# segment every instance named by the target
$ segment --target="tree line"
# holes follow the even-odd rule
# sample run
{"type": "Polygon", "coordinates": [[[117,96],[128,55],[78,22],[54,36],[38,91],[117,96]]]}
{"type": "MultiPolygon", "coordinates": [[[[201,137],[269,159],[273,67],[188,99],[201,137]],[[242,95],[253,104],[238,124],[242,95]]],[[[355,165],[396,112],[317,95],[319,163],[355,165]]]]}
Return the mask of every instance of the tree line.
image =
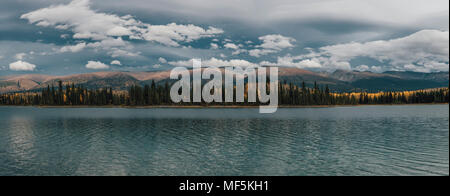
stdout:
{"type": "MultiPolygon", "coordinates": [[[[0,95],[0,105],[31,105],[54,106],[106,106],[110,105],[119,106],[188,105],[210,105],[206,103],[173,103],[170,98],[170,86],[168,82],[161,84],[156,84],[153,80],[150,85],[133,85],[126,91],[115,91],[111,88],[89,89],[80,85],[76,85],[68,83],[64,86],[60,80],[57,87],[53,86],[48,86],[38,92],[12,93],[8,93],[0,95]]],[[[449,103],[449,89],[445,88],[415,91],[370,93],[364,92],[338,93],[332,92],[327,85],[321,87],[315,83],[313,88],[307,88],[304,81],[300,87],[285,81],[279,83],[279,89],[278,96],[280,105],[347,105],[370,104],[406,104],[429,103],[449,103]]],[[[258,105],[261,103],[248,103],[247,96],[248,84],[246,84],[245,93],[245,102],[241,103],[209,103],[212,105],[258,105]]]]}

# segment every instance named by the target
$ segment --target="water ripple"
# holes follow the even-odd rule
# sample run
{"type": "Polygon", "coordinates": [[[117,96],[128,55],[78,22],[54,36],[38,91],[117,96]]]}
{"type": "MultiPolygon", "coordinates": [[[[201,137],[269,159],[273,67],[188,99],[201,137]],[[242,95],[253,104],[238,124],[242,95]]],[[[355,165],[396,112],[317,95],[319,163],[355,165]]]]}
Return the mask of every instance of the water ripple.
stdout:
{"type": "Polygon", "coordinates": [[[449,107],[431,106],[379,106],[336,108],[316,108],[281,109],[274,115],[260,115],[253,109],[121,109],[58,109],[18,108],[0,107],[0,175],[449,175],[449,107]]]}

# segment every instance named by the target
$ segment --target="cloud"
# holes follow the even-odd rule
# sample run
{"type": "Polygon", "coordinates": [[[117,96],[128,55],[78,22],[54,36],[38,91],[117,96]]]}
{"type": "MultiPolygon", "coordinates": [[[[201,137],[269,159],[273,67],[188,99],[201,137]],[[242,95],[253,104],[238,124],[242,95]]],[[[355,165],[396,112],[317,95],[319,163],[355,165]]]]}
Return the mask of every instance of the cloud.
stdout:
{"type": "MultiPolygon", "coordinates": [[[[42,43],[50,43],[46,49],[32,49],[37,53],[14,59],[16,53],[30,51],[28,48],[4,47],[0,64],[7,65],[11,62],[20,60],[38,63],[43,72],[60,70],[58,64],[64,60],[68,63],[83,66],[89,60],[94,59],[108,64],[111,60],[119,59],[131,67],[135,66],[161,64],[167,68],[166,63],[158,62],[158,56],[166,57],[171,61],[184,60],[194,57],[227,59],[233,55],[246,53],[235,58],[256,63],[263,61],[268,64],[328,70],[339,69],[365,69],[359,65],[366,65],[369,71],[377,70],[448,71],[448,52],[444,53],[447,58],[437,57],[438,53],[424,50],[428,47],[435,47],[437,42],[431,40],[429,45],[423,44],[401,48],[398,43],[406,42],[393,42],[393,36],[424,29],[440,29],[435,31],[448,32],[448,1],[438,0],[428,3],[417,0],[388,2],[384,0],[368,3],[355,0],[333,1],[283,0],[274,2],[266,0],[258,1],[258,6],[254,7],[253,2],[232,0],[224,2],[212,2],[201,0],[186,2],[179,0],[150,0],[146,3],[136,0],[130,2],[77,0],[51,1],[44,0],[30,5],[21,17],[33,25],[19,24],[10,16],[13,25],[3,25],[2,29],[17,29],[13,31],[31,32],[25,36],[5,34],[4,39],[27,39],[30,45],[32,41],[42,39],[42,43]],[[52,31],[44,31],[42,27],[60,29],[61,38],[52,31]],[[314,47],[311,52],[301,55],[305,51],[301,47],[314,47]],[[371,42],[380,42],[380,48],[371,42]],[[90,52],[68,54],[85,50],[90,52]],[[224,14],[217,10],[228,10],[224,14]],[[71,43],[64,47],[60,43],[71,43]],[[216,27],[225,28],[227,35],[223,30],[216,27]],[[61,56],[59,52],[68,53],[61,56]],[[411,5],[404,9],[405,4],[411,5]],[[38,35],[38,30],[44,33],[38,35]],[[437,23],[444,23],[443,27],[437,23]],[[126,11],[134,16],[127,15],[126,11]]],[[[422,37],[435,37],[426,32],[422,37]]],[[[447,38],[437,43],[447,44],[447,38]]],[[[76,72],[84,69],[69,69],[76,72]]],[[[17,17],[17,11],[10,11],[17,17]]]]}
{"type": "Polygon", "coordinates": [[[365,71],[376,72],[382,72],[382,68],[379,66],[372,66],[364,65],[360,65],[356,67],[353,69],[359,71],[363,72],[365,71]]]}
{"type": "MultiPolygon", "coordinates": [[[[35,25],[45,27],[53,27],[62,30],[70,30],[74,32],[73,39],[79,39],[101,41],[109,40],[111,41],[118,37],[128,36],[133,39],[152,41],[169,46],[180,46],[180,42],[191,42],[202,38],[215,36],[224,32],[223,30],[213,27],[203,28],[192,24],[184,25],[180,25],[175,23],[171,23],[166,25],[153,25],[141,22],[129,15],[123,16],[98,12],[91,9],[89,0],[74,0],[68,4],[52,6],[33,11],[22,15],[21,18],[26,20],[35,25]]],[[[102,46],[106,43],[100,43],[102,46]]]]}
{"type": "Polygon", "coordinates": [[[245,47],[241,44],[237,45],[233,43],[226,43],[224,46],[225,48],[235,50],[232,53],[232,55],[237,55],[239,54],[249,52],[245,49],[242,49],[242,47],[245,47]]]}
{"type": "Polygon", "coordinates": [[[147,0],[145,4],[138,1],[134,3],[119,1],[112,3],[108,1],[102,4],[109,5],[113,4],[116,7],[129,6],[152,13],[169,13],[172,15],[179,15],[184,17],[197,18],[210,21],[223,21],[224,19],[248,24],[265,25],[271,27],[275,24],[279,24],[285,21],[295,21],[294,25],[305,21],[320,20],[362,21],[368,23],[372,23],[402,27],[414,27],[429,28],[429,22],[418,22],[421,21],[428,21],[436,23],[440,26],[448,28],[449,0],[434,0],[430,2],[421,0],[370,0],[366,1],[354,0],[344,0],[340,1],[326,0],[321,1],[301,0],[258,0],[256,7],[254,1],[231,0],[226,1],[194,0],[196,1],[174,0],[147,0]]]}
{"type": "Polygon", "coordinates": [[[120,61],[116,60],[114,60],[109,64],[114,65],[122,65],[120,61]]]}
{"type": "Polygon", "coordinates": [[[293,42],[297,41],[293,38],[287,37],[280,35],[267,35],[265,36],[259,37],[259,41],[260,40],[263,42],[259,47],[266,49],[281,50],[287,48],[295,47],[294,46],[292,42],[293,42]]]}
{"type": "Polygon", "coordinates": [[[265,61],[261,64],[276,66],[293,66],[301,68],[320,68],[325,70],[348,69],[352,69],[350,61],[362,57],[374,59],[385,66],[374,66],[370,67],[366,65],[355,67],[356,70],[366,70],[378,72],[390,70],[401,71],[434,72],[433,71],[449,71],[449,32],[436,30],[423,30],[408,36],[389,40],[381,40],[362,43],[356,42],[326,46],[320,48],[316,51],[310,49],[309,53],[297,56],[292,56],[288,55],[284,57],[278,57],[278,61],[275,63],[265,61]]]}
{"type": "Polygon", "coordinates": [[[214,43],[211,43],[210,45],[211,47],[209,48],[214,49],[218,49],[219,48],[218,44],[214,43]]]}
{"type": "Polygon", "coordinates": [[[91,69],[109,69],[109,66],[101,62],[97,61],[88,61],[87,65],[86,63],[86,68],[91,69]]]}
{"type": "Polygon", "coordinates": [[[167,60],[165,58],[161,57],[157,60],[161,63],[166,64],[167,62],[167,60]]]}
{"type": "Polygon", "coordinates": [[[287,67],[306,68],[321,68],[322,66],[319,60],[315,58],[311,59],[299,60],[295,57],[288,55],[289,56],[282,57],[278,57],[277,62],[275,63],[271,63],[267,61],[264,61],[260,63],[261,65],[266,66],[270,66],[287,67]]]}
{"type": "Polygon", "coordinates": [[[238,50],[239,48],[240,47],[233,43],[226,43],[224,46],[224,47],[229,49],[238,50]]]}
{"type": "Polygon", "coordinates": [[[99,42],[96,42],[88,44],[88,47],[95,48],[101,48],[105,49],[112,48],[117,48],[129,46],[130,45],[126,42],[120,37],[116,38],[110,38],[103,40],[99,42]]]}
{"type": "Polygon", "coordinates": [[[269,54],[273,53],[277,53],[279,51],[267,49],[251,49],[253,50],[249,50],[249,54],[250,56],[259,57],[269,54]]]}
{"type": "Polygon", "coordinates": [[[132,38],[140,39],[144,39],[148,41],[153,41],[169,46],[173,46],[175,47],[180,46],[179,42],[192,42],[192,41],[207,37],[212,37],[219,34],[222,34],[224,31],[218,28],[210,27],[208,29],[204,29],[200,27],[191,24],[187,25],[179,25],[175,23],[171,23],[167,25],[152,25],[146,24],[145,27],[147,28],[140,28],[139,31],[141,33],[132,38]]]}
{"type": "Polygon", "coordinates": [[[157,69],[162,67],[162,65],[160,64],[156,64],[151,67],[157,69]]]}
{"type": "Polygon", "coordinates": [[[82,42],[84,43],[80,43],[72,46],[66,46],[62,47],[59,51],[63,53],[66,52],[70,52],[74,53],[79,52],[85,48],[86,47],[86,43],[82,42]]]}
{"type": "MultiPolygon", "coordinates": [[[[210,58],[212,59],[204,60],[202,62],[202,66],[207,67],[230,67],[234,66],[243,67],[257,67],[260,65],[255,64],[245,60],[240,59],[224,60],[219,59],[215,58],[210,58]]],[[[187,60],[189,61],[179,61],[169,62],[169,64],[173,66],[192,67],[193,65],[192,60],[187,60]]]]}
{"type": "Polygon", "coordinates": [[[19,53],[15,55],[15,59],[19,60],[23,60],[24,58],[27,54],[25,53],[19,53]]]}
{"type": "Polygon", "coordinates": [[[259,40],[263,43],[255,47],[260,49],[254,49],[249,51],[249,55],[251,56],[258,57],[269,54],[274,53],[276,53],[283,50],[283,49],[290,48],[294,47],[294,46],[293,42],[297,41],[293,38],[287,37],[280,35],[265,35],[267,36],[263,36],[259,37],[259,40]]]}
{"type": "Polygon", "coordinates": [[[427,72],[434,71],[444,71],[448,70],[449,56],[449,31],[429,30],[423,30],[405,37],[388,40],[382,40],[363,43],[354,42],[346,44],[333,45],[320,48],[320,55],[328,57],[331,61],[338,62],[347,62],[358,57],[367,57],[375,59],[382,63],[390,64],[394,70],[403,70],[418,71],[420,67],[427,72]]]}
{"type": "Polygon", "coordinates": [[[34,71],[36,67],[36,65],[26,62],[19,60],[19,61],[9,64],[9,69],[15,71],[34,71]]]}

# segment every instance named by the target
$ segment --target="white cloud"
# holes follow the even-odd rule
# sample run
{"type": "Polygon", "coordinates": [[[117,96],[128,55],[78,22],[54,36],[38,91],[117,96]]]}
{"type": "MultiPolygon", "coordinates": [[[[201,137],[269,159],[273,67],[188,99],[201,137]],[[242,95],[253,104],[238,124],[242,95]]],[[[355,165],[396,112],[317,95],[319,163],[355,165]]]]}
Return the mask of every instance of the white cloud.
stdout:
{"type": "Polygon", "coordinates": [[[259,37],[259,41],[260,39],[263,43],[260,46],[260,47],[265,49],[282,50],[282,49],[294,47],[293,42],[297,41],[293,38],[287,37],[280,35],[267,35],[265,36],[259,37]]]}
{"type": "Polygon", "coordinates": [[[362,43],[356,42],[321,47],[318,51],[310,50],[310,52],[304,55],[279,57],[277,63],[263,62],[264,65],[305,67],[308,68],[314,67],[316,68],[320,67],[325,70],[346,69],[351,69],[350,61],[358,57],[366,57],[374,59],[386,66],[374,66],[370,67],[366,65],[355,67],[356,70],[366,70],[376,72],[380,72],[389,70],[427,72],[440,71],[449,71],[449,32],[436,30],[422,30],[411,35],[395,39],[374,41],[362,43]]]}
{"type": "Polygon", "coordinates": [[[265,49],[251,49],[253,50],[249,50],[249,55],[251,56],[258,57],[263,56],[269,54],[279,52],[275,50],[265,49]]]}
{"type": "Polygon", "coordinates": [[[256,57],[258,57],[269,54],[274,53],[276,53],[284,49],[294,47],[294,46],[293,42],[297,41],[293,38],[287,37],[280,35],[265,35],[267,36],[263,36],[259,37],[259,40],[262,41],[262,44],[255,47],[260,49],[254,49],[249,51],[249,55],[256,57]]]}
{"type": "Polygon", "coordinates": [[[19,60],[19,61],[9,64],[9,69],[15,71],[34,71],[36,67],[36,65],[26,62],[19,60]]]}
{"type": "Polygon", "coordinates": [[[140,55],[140,52],[132,52],[125,50],[117,48],[112,48],[111,51],[108,52],[108,56],[109,55],[114,58],[119,57],[135,57],[140,55]]]}
{"type": "Polygon", "coordinates": [[[115,39],[114,38],[110,38],[103,40],[99,42],[96,42],[88,44],[89,47],[94,48],[104,48],[102,49],[115,48],[124,47],[128,46],[128,43],[124,41],[121,37],[119,37],[115,39]]]}
{"type": "Polygon", "coordinates": [[[237,55],[239,54],[249,52],[245,49],[242,49],[243,45],[241,44],[237,45],[233,43],[226,43],[224,46],[225,48],[235,50],[232,53],[232,55],[237,55]]]}
{"type": "Polygon", "coordinates": [[[379,66],[372,66],[364,65],[360,65],[354,68],[354,70],[360,71],[362,72],[367,71],[374,72],[378,72],[378,73],[383,71],[381,67],[379,66]]]}
{"type": "Polygon", "coordinates": [[[74,53],[78,52],[82,50],[86,47],[86,43],[82,42],[84,43],[80,43],[72,46],[65,46],[60,49],[60,52],[64,53],[65,52],[70,52],[74,53]]]}
{"type": "Polygon", "coordinates": [[[161,63],[166,64],[167,62],[167,60],[165,58],[161,57],[157,60],[161,63]]]}
{"type": "MultiPolygon", "coordinates": [[[[219,59],[215,58],[210,58],[212,59],[204,60],[202,62],[202,66],[207,67],[229,67],[233,66],[246,67],[258,67],[258,65],[245,60],[240,59],[224,60],[219,59]]],[[[192,60],[187,60],[189,61],[179,61],[169,62],[170,65],[175,66],[192,67],[192,60]]]]}
{"type": "Polygon", "coordinates": [[[435,71],[444,71],[448,70],[449,56],[449,31],[427,30],[423,30],[405,37],[388,40],[382,40],[363,43],[354,42],[352,43],[328,46],[320,48],[320,55],[328,57],[332,61],[348,62],[357,57],[367,57],[375,59],[381,62],[390,64],[394,70],[408,70],[413,71],[426,70],[426,72],[435,71]]]}
{"type": "Polygon", "coordinates": [[[97,61],[88,61],[87,65],[86,63],[86,68],[91,69],[108,69],[109,67],[109,66],[101,62],[97,61]]]}
{"type": "Polygon", "coordinates": [[[233,43],[226,43],[224,46],[224,47],[229,49],[238,50],[239,48],[240,47],[233,43]]]}
{"type": "MultiPolygon", "coordinates": [[[[131,15],[121,16],[112,14],[102,13],[91,9],[89,0],[73,0],[70,4],[57,5],[33,11],[22,15],[21,18],[26,19],[31,23],[45,27],[53,27],[57,29],[71,30],[74,34],[73,39],[89,39],[99,41],[89,47],[100,47],[109,48],[112,43],[115,47],[124,46],[123,41],[120,37],[124,36],[128,36],[133,39],[152,41],[169,46],[180,46],[180,42],[191,42],[202,38],[215,36],[223,33],[223,30],[213,27],[203,28],[192,24],[184,25],[180,25],[175,23],[171,23],[166,25],[153,25],[144,23],[135,19],[131,15]]],[[[123,47],[121,50],[125,50],[123,47]]]]}
{"type": "Polygon", "coordinates": [[[191,24],[187,25],[179,25],[175,23],[173,23],[166,25],[151,25],[147,24],[145,28],[138,29],[142,35],[138,35],[138,37],[134,37],[139,39],[139,37],[148,41],[153,41],[169,46],[173,46],[175,47],[180,46],[179,42],[192,42],[192,41],[207,37],[212,37],[219,34],[222,34],[224,31],[218,28],[210,27],[208,29],[204,29],[200,27],[191,24]]]}
{"type": "Polygon", "coordinates": [[[322,66],[319,60],[315,58],[311,59],[298,60],[296,57],[293,57],[289,55],[288,56],[282,57],[278,57],[278,58],[276,63],[272,63],[265,61],[264,61],[259,64],[266,66],[272,66],[287,67],[306,68],[321,68],[322,66]]]}
{"type": "Polygon", "coordinates": [[[162,67],[162,65],[158,64],[156,64],[152,66],[153,68],[157,69],[162,67]]]}
{"type": "Polygon", "coordinates": [[[23,60],[24,58],[27,54],[25,53],[19,53],[15,55],[15,59],[19,60],[23,60]]]}
{"type": "Polygon", "coordinates": [[[213,49],[218,49],[219,48],[218,44],[214,43],[212,43],[210,45],[212,50],[213,49]]]}
{"type": "Polygon", "coordinates": [[[122,65],[120,61],[116,60],[114,60],[109,64],[114,65],[122,65]]]}

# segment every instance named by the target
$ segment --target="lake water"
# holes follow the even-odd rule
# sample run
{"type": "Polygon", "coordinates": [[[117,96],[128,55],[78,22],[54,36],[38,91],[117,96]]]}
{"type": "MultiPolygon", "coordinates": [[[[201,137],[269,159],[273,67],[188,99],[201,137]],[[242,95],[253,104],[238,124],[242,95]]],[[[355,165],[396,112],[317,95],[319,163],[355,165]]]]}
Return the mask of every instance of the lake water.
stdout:
{"type": "Polygon", "coordinates": [[[449,105],[415,105],[413,106],[376,106],[321,108],[305,108],[279,109],[277,113],[268,115],[259,114],[257,109],[132,109],[110,108],[65,108],[0,107],[0,175],[449,175],[449,105]]]}

